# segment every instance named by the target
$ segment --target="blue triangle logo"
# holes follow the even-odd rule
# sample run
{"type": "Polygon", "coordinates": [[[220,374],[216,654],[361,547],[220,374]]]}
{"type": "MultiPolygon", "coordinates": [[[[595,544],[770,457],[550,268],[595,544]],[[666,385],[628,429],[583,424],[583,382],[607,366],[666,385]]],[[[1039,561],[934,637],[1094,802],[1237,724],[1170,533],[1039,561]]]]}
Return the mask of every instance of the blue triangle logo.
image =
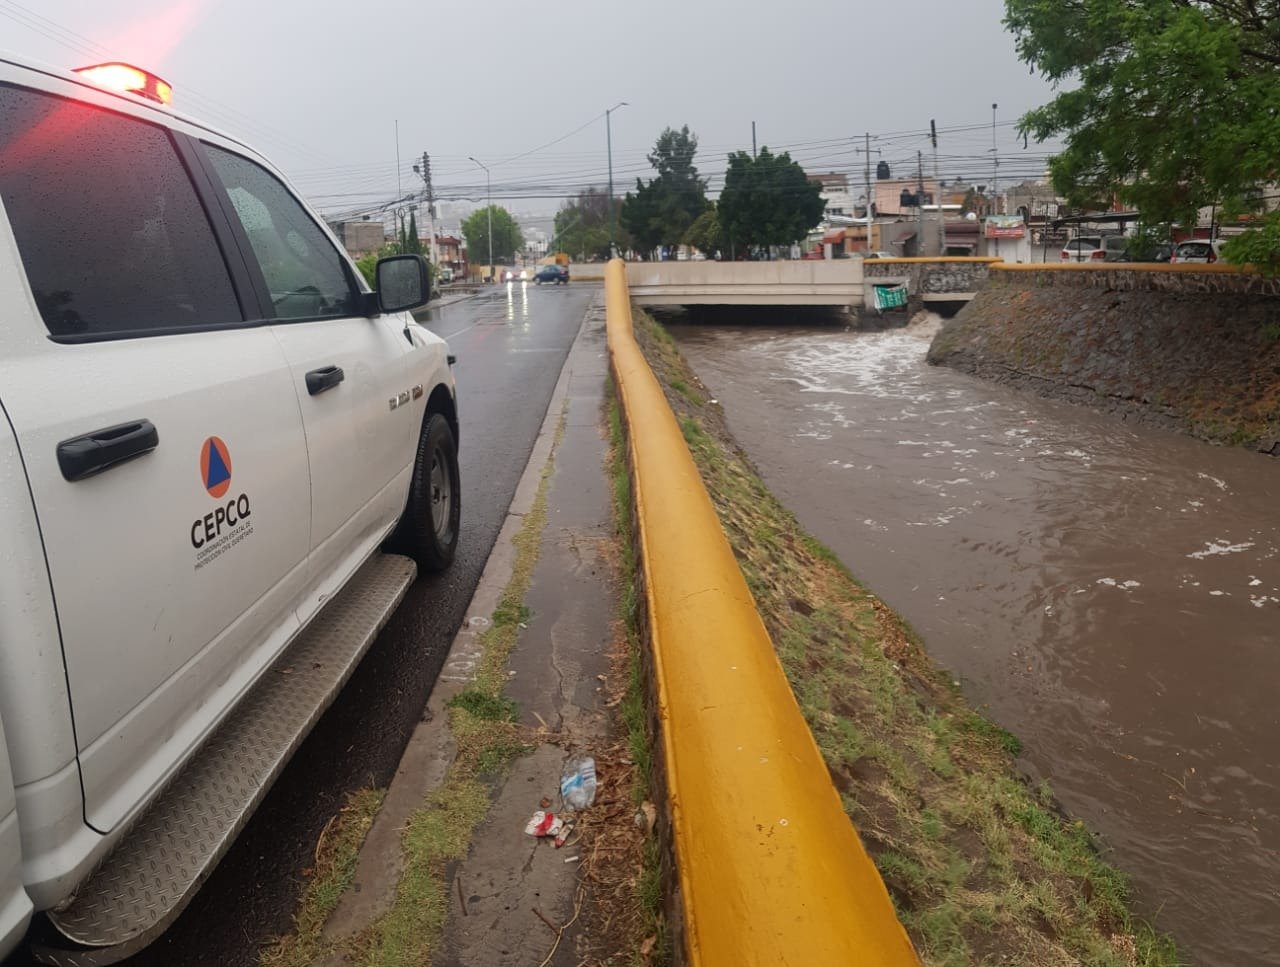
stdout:
{"type": "Polygon", "coordinates": [[[206,489],[211,490],[220,484],[229,480],[231,475],[224,462],[217,446],[209,443],[209,459],[206,483],[206,489]]]}

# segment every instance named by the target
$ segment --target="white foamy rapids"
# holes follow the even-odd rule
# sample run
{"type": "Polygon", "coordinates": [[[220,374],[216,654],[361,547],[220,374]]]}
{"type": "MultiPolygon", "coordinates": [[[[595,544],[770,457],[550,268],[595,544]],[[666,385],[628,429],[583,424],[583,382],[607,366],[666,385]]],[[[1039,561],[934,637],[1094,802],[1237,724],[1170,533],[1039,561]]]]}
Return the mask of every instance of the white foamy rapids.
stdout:
{"type": "Polygon", "coordinates": [[[1254,547],[1256,543],[1249,541],[1233,544],[1220,540],[1207,543],[1204,549],[1187,554],[1187,558],[1202,560],[1208,557],[1240,553],[1254,547]]]}

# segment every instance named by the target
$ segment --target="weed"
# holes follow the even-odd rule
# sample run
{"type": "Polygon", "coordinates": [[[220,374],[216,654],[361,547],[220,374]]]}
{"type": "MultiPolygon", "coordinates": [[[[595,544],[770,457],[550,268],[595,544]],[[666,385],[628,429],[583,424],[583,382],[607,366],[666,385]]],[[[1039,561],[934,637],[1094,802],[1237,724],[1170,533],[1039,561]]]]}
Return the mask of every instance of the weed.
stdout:
{"type": "Polygon", "coordinates": [[[278,939],[263,952],[260,959],[261,967],[304,967],[320,959],[325,947],[322,941],[322,927],[354,877],[359,851],[385,795],[385,790],[363,789],[350,794],[341,810],[331,819],[316,848],[316,861],[294,918],[294,928],[291,933],[278,939]]]}
{"type": "Polygon", "coordinates": [[[505,721],[514,722],[518,720],[518,708],[517,703],[503,695],[495,695],[471,686],[456,694],[448,703],[448,707],[463,709],[479,719],[490,721],[505,721]]]}
{"type": "MultiPolygon", "coordinates": [[[[614,530],[620,550],[621,573],[619,578],[622,589],[619,614],[626,641],[627,686],[619,710],[636,778],[630,794],[634,802],[657,801],[660,790],[655,789],[653,770],[653,750],[655,739],[651,732],[648,714],[648,693],[642,648],[639,560],[632,529],[632,495],[630,471],[627,461],[628,450],[620,404],[611,378],[606,401],[610,439],[607,473],[612,481],[614,530]]],[[[662,912],[663,888],[661,855],[655,837],[648,836],[635,892],[644,934],[656,938],[656,955],[660,963],[667,959],[670,942],[662,912]]],[[[637,956],[633,961],[648,966],[654,962],[637,956]]]]}

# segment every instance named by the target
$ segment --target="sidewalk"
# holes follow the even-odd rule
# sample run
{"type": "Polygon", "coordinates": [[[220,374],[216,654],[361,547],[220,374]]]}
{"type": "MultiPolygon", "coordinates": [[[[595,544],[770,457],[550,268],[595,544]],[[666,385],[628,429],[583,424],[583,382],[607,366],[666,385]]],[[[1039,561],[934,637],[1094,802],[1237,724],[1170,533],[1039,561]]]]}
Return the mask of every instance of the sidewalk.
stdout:
{"type": "MultiPolygon", "coordinates": [[[[324,927],[325,944],[353,949],[364,946],[358,939],[392,908],[406,862],[402,842],[411,817],[443,785],[460,747],[449,726],[448,702],[484,673],[482,638],[520,564],[519,540],[537,539],[538,557],[528,581],[516,644],[507,663],[505,697],[517,703],[524,751],[489,788],[491,804],[471,837],[469,852],[446,872],[443,938],[431,953],[431,964],[455,967],[533,967],[576,964],[584,892],[581,857],[570,841],[562,850],[524,833],[525,826],[544,798],[560,809],[559,780],[565,761],[579,752],[590,754],[605,744],[610,729],[604,689],[616,610],[609,549],[612,534],[610,488],[603,469],[607,443],[601,410],[608,368],[602,298],[596,298],[570,352],[513,503],[420,726],[416,729],[361,851],[353,880],[324,927]],[[541,520],[538,493],[546,470],[544,524],[539,535],[522,529],[541,520]]],[[[349,955],[337,951],[321,962],[332,967],[354,963],[349,955]]]]}

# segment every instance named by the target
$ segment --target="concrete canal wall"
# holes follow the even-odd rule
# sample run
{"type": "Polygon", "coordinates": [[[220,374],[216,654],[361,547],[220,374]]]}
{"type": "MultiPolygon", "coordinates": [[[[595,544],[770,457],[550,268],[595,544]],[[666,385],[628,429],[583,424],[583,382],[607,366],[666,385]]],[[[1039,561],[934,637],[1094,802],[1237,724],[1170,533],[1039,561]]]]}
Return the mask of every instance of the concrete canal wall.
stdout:
{"type": "Polygon", "coordinates": [[[1220,265],[1000,265],[992,265],[986,286],[937,334],[927,354],[930,363],[949,366],[985,378],[1022,385],[1045,395],[1098,406],[1122,417],[1178,429],[1211,442],[1245,446],[1280,456],[1280,281],[1220,265]]]}

